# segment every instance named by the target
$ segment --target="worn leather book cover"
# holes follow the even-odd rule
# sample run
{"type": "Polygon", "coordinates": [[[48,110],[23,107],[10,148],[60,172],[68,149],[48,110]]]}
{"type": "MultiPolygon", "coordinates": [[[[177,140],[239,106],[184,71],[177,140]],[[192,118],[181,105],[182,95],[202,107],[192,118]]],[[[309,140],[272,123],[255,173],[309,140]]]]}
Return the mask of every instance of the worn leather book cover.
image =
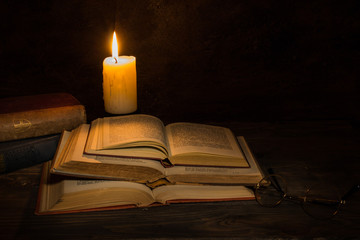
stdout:
{"type": "Polygon", "coordinates": [[[70,130],[75,128],[81,124],[86,122],[86,114],[85,107],[74,97],[70,94],[66,93],[53,93],[49,94],[46,94],[27,96],[7,98],[0,99],[0,142],[48,135],[61,133],[64,130],[70,130]]]}
{"type": "Polygon", "coordinates": [[[31,138],[9,141],[0,143],[0,174],[5,173],[11,172],[19,169],[31,166],[44,162],[51,160],[53,158],[57,148],[58,142],[60,138],[60,134],[53,134],[55,135],[50,135],[31,138]]]}

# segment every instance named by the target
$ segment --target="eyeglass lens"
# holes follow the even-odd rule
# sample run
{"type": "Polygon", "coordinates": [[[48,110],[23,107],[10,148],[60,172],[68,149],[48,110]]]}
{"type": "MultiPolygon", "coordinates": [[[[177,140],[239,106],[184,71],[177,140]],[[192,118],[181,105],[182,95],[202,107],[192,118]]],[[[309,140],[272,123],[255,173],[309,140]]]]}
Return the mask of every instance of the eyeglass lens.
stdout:
{"type": "Polygon", "coordinates": [[[255,189],[255,196],[258,203],[263,206],[268,207],[274,207],[279,204],[281,203],[285,196],[287,191],[287,186],[285,181],[284,178],[279,175],[273,175],[275,174],[264,177],[259,183],[258,183],[255,189]]]}
{"type": "Polygon", "coordinates": [[[303,208],[306,213],[311,216],[315,218],[322,219],[327,219],[332,217],[337,214],[338,211],[341,204],[341,199],[339,194],[333,187],[329,186],[319,185],[315,185],[308,190],[305,196],[303,204],[303,208]]]}

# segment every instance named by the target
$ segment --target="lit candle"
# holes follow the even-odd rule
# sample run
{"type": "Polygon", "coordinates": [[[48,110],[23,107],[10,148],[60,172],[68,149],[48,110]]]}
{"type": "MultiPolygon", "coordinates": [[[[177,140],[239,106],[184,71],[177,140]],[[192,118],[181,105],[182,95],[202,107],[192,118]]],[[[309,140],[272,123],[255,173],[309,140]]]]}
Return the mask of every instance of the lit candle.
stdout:
{"type": "Polygon", "coordinates": [[[114,114],[124,114],[133,112],[137,110],[137,93],[136,70],[136,58],[132,56],[118,56],[118,46],[115,31],[113,35],[112,52],[112,57],[108,57],[104,59],[103,66],[103,95],[105,108],[106,112],[114,114]]]}

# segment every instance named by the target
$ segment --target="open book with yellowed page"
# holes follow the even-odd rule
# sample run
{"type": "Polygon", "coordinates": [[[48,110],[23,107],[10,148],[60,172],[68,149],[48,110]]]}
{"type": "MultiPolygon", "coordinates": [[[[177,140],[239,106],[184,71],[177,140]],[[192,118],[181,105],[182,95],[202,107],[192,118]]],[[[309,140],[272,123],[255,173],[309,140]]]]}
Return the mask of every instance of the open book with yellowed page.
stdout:
{"type": "Polygon", "coordinates": [[[216,166],[227,167],[249,167],[233,133],[228,128],[203,124],[189,123],[174,123],[164,126],[161,120],[153,116],[141,114],[134,115],[99,118],[92,122],[89,135],[84,153],[99,155],[117,156],[146,158],[162,160],[168,159],[172,165],[216,166]]]}
{"type": "Polygon", "coordinates": [[[115,209],[152,206],[161,205],[172,203],[191,202],[249,200],[254,199],[254,195],[251,190],[243,186],[196,185],[184,184],[177,184],[163,185],[153,188],[148,187],[147,185],[133,182],[122,181],[104,180],[76,179],[58,175],[50,174],[50,165],[48,161],[43,167],[43,172],[38,197],[37,207],[35,213],[38,214],[50,214],[67,213],[85,211],[94,211],[115,209]]]}
{"type": "MultiPolygon", "coordinates": [[[[152,158],[138,157],[143,153],[146,157],[149,152],[142,147],[130,146],[124,150],[128,151],[128,155],[134,154],[133,151],[137,152],[136,156],[128,156],[113,154],[119,149],[116,145],[103,150],[93,151],[88,152],[94,142],[98,146],[102,142],[108,142],[103,139],[107,134],[99,134],[98,131],[110,131],[111,127],[107,130],[99,130],[99,127],[93,126],[98,124],[96,120],[93,125],[84,124],[71,132],[64,131],[62,136],[52,165],[51,172],[59,174],[92,178],[132,181],[141,183],[152,182],[165,178],[171,182],[210,183],[233,184],[231,183],[252,185],[259,181],[262,177],[262,173],[247,144],[243,137],[239,137],[233,144],[242,155],[238,160],[246,163],[247,167],[237,167],[206,164],[175,164],[170,167],[164,167],[163,162],[156,158],[152,158]]],[[[206,161],[205,155],[201,156],[196,154],[186,161],[190,161],[192,158],[194,162],[206,161]]],[[[139,130],[140,126],[134,126],[125,127],[131,132],[139,130]]],[[[151,150],[155,149],[154,154],[158,153],[158,148],[152,147],[147,147],[151,150]]],[[[166,138],[176,138],[174,134],[168,134],[166,138]]],[[[112,134],[116,139],[119,138],[114,132],[120,133],[115,130],[112,134]]],[[[197,145],[203,145],[205,141],[199,141],[197,145]]],[[[157,131],[152,128],[148,131],[157,131]]],[[[141,139],[147,139],[143,135],[141,139]]],[[[193,143],[197,141],[191,140],[193,143]]]]}

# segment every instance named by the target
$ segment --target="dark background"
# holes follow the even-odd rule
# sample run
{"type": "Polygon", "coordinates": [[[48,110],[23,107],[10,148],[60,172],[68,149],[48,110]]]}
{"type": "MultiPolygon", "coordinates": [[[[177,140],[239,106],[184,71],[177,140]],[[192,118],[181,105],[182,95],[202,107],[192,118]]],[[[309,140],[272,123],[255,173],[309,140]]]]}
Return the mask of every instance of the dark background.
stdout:
{"type": "Polygon", "coordinates": [[[223,120],[254,121],[319,120],[327,119],[348,120],[356,123],[359,119],[359,105],[360,13],[360,1],[311,1],[306,3],[302,1],[231,1],[209,0],[173,1],[151,0],[102,1],[98,0],[84,1],[1,1],[0,84],[0,97],[5,97],[55,92],[70,92],[85,105],[90,120],[104,115],[102,95],[102,60],[111,54],[111,43],[112,33],[115,29],[121,44],[120,55],[134,55],[137,61],[139,112],[158,116],[166,122],[183,121],[219,121],[223,120]]]}
{"type": "MultiPolygon", "coordinates": [[[[189,0],[185,1],[141,0],[107,1],[96,0],[0,1],[0,98],[44,93],[61,92],[71,93],[85,105],[89,121],[105,115],[102,97],[102,61],[111,54],[112,32],[116,30],[121,46],[121,55],[134,55],[137,61],[138,99],[139,112],[157,116],[166,123],[184,121],[212,123],[228,126],[238,135],[244,135],[263,170],[273,168],[275,172],[287,176],[290,193],[303,197],[305,187],[325,183],[345,193],[354,183],[359,183],[360,103],[359,91],[360,39],[360,0],[345,1],[315,0],[310,1],[254,0],[189,0]]],[[[0,238],[7,239],[13,235],[18,239],[113,239],[157,238],[219,238],[223,239],[246,238],[284,238],[359,239],[359,194],[349,200],[336,217],[329,221],[315,220],[306,215],[298,205],[286,201],[277,208],[262,208],[254,201],[174,205],[170,206],[89,213],[39,217],[34,215],[40,176],[40,165],[0,176],[0,238]]]]}

